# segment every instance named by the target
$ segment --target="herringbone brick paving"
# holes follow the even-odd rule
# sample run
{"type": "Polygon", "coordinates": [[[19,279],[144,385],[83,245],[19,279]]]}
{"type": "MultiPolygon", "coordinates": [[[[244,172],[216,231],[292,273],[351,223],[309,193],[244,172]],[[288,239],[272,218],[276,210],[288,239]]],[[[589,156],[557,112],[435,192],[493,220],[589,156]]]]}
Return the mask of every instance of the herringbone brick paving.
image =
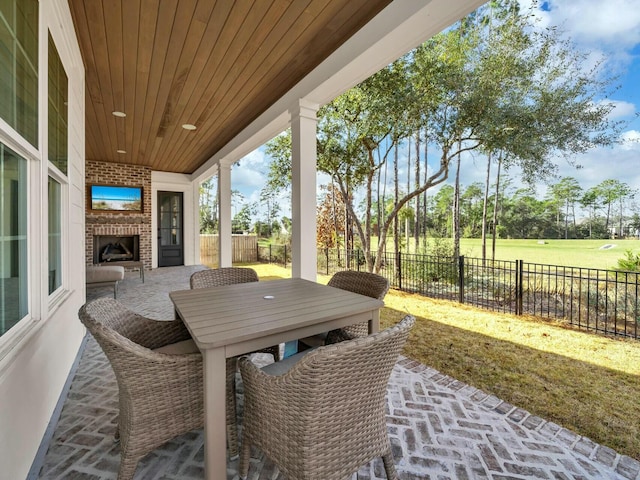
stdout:
{"type": "MultiPolygon", "coordinates": [[[[454,479],[605,479],[640,480],[640,463],[518,408],[403,356],[394,369],[388,387],[388,426],[399,476],[402,480],[417,479],[441,480],[454,479]]],[[[113,442],[118,406],[116,381],[110,366],[94,339],[88,336],[73,380],[37,478],[52,480],[104,480],[116,478],[119,461],[119,446],[113,442]]],[[[140,313],[155,318],[173,318],[173,310],[167,292],[187,288],[189,275],[199,267],[171,267],[148,272],[145,284],[140,283],[135,272],[127,276],[120,289],[119,300],[140,313]]],[[[140,463],[135,478],[154,480],[187,480],[203,478],[203,432],[197,430],[170,441],[147,456],[140,463]]],[[[254,450],[249,476],[253,480],[279,480],[284,478],[270,461],[254,450]]],[[[362,467],[353,479],[385,479],[381,460],[362,467]]],[[[228,461],[228,479],[237,479],[237,460],[228,461]]],[[[238,375],[239,411],[242,411],[242,384],[238,375]]],[[[111,290],[90,291],[91,297],[109,295],[111,290]]],[[[258,362],[269,361],[270,355],[256,356],[258,362]]]]}

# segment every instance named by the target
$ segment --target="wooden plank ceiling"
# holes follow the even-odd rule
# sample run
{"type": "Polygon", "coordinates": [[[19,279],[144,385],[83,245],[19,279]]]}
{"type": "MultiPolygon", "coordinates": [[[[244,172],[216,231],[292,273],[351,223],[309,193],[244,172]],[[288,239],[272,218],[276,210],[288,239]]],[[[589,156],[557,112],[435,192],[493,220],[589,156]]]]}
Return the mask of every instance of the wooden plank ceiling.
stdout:
{"type": "Polygon", "coordinates": [[[71,10],[86,70],[86,159],[147,166],[158,171],[192,173],[386,6],[390,0],[68,0],[71,10]],[[194,124],[197,130],[184,130],[183,124],[194,124]],[[126,113],[126,117],[115,117],[113,111],[126,113]]]}

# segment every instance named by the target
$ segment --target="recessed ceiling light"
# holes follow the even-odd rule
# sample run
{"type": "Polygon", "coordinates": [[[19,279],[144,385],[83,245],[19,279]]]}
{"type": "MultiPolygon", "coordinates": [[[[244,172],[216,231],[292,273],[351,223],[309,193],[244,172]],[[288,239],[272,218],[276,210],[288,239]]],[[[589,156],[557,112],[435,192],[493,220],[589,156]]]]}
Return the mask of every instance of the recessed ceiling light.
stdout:
{"type": "Polygon", "coordinates": [[[183,129],[188,130],[195,130],[197,127],[195,125],[191,124],[183,124],[182,127],[183,129]]]}
{"type": "Polygon", "coordinates": [[[124,150],[117,150],[117,153],[122,154],[126,154],[126,151],[124,150]]]}
{"type": "Polygon", "coordinates": [[[126,113],[119,111],[113,111],[112,114],[117,117],[126,117],[126,113]]]}

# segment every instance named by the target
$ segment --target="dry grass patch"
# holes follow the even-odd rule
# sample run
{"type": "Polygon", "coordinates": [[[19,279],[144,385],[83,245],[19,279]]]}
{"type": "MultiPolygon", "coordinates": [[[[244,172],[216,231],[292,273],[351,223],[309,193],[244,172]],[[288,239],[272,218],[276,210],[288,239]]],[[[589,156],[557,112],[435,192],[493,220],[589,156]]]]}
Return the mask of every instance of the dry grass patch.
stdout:
{"type": "MultiPolygon", "coordinates": [[[[417,321],[405,350],[406,355],[464,382],[597,442],[640,461],[640,341],[613,339],[567,328],[563,325],[531,317],[508,315],[392,290],[385,299],[386,306],[381,314],[383,327],[396,323],[408,312],[417,317],[417,321]]],[[[289,277],[291,271],[272,265],[252,265],[262,278],[289,277]]],[[[319,276],[318,281],[325,283],[329,277],[319,276]]]]}

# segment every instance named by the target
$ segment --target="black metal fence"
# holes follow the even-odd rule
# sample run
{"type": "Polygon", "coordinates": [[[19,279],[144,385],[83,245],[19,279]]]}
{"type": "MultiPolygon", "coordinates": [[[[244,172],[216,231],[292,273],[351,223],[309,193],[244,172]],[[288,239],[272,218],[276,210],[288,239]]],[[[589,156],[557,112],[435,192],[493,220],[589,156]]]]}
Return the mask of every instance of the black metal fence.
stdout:
{"type": "MultiPolygon", "coordinates": [[[[639,273],[531,263],[520,260],[512,261],[492,261],[466,257],[448,258],[400,253],[388,253],[383,256],[379,273],[387,278],[393,288],[432,297],[452,300],[488,309],[521,315],[526,314],[562,320],[581,328],[605,334],[629,337],[639,339],[640,307],[638,300],[640,282],[639,273]]],[[[365,252],[358,250],[350,251],[330,249],[318,250],[318,273],[330,275],[340,270],[366,270],[365,252]]]]}
{"type": "Polygon", "coordinates": [[[274,245],[270,244],[266,246],[257,245],[257,261],[265,263],[273,263],[281,265],[285,267],[291,263],[291,248],[286,245],[274,245]]]}

